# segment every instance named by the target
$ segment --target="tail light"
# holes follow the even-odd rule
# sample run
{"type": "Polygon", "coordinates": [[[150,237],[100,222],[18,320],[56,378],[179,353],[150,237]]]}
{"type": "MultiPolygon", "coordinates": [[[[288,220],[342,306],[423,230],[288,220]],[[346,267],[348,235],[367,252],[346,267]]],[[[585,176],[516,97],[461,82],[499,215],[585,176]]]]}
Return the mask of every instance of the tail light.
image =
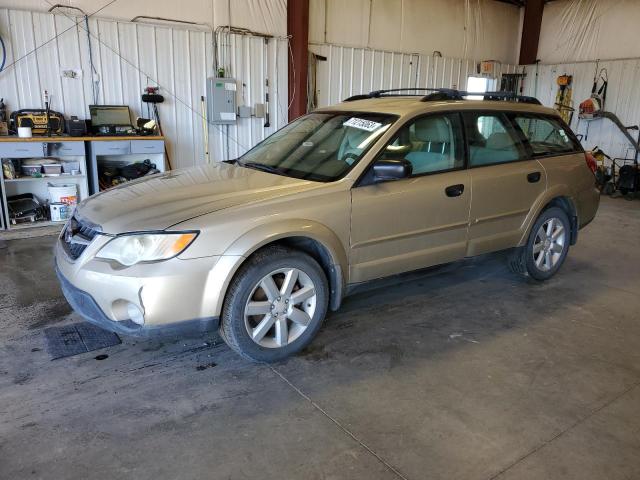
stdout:
{"type": "Polygon", "coordinates": [[[596,159],[590,151],[586,151],[588,152],[585,152],[585,158],[587,165],[594,175],[597,169],[597,163],[596,159]]]}

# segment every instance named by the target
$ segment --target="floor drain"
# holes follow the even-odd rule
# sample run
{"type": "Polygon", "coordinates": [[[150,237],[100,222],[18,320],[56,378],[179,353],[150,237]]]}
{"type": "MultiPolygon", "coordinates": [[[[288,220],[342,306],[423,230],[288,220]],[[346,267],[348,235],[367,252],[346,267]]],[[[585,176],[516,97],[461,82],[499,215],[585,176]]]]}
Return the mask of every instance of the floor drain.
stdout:
{"type": "Polygon", "coordinates": [[[108,358],[110,356],[106,354],[100,354],[95,357],[95,360],[104,360],[108,358]]]}
{"type": "Polygon", "coordinates": [[[84,322],[60,327],[51,327],[44,330],[46,341],[47,350],[52,360],[80,354],[120,344],[121,340],[117,334],[102,329],[89,323],[84,322]]]}

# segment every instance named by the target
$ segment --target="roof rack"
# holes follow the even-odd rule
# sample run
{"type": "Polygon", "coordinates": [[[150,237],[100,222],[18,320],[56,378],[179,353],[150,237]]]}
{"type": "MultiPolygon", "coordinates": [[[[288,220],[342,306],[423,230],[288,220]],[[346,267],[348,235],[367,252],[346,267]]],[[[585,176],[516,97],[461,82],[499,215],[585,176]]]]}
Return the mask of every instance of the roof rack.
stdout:
{"type": "Polygon", "coordinates": [[[534,104],[541,105],[541,103],[536,97],[530,96],[518,95],[514,93],[506,91],[490,91],[488,92],[477,93],[469,92],[459,92],[466,96],[482,96],[484,100],[496,100],[509,101],[534,104]]]}
{"type": "Polygon", "coordinates": [[[354,95],[344,100],[346,102],[365,99],[395,96],[422,96],[421,101],[425,102],[432,101],[463,100],[467,97],[472,96],[478,96],[487,101],[509,101],[542,105],[536,97],[518,95],[511,92],[498,91],[482,92],[469,92],[461,90],[446,88],[398,88],[396,89],[378,90],[365,94],[354,95]],[[417,92],[432,92],[426,95],[417,92]],[[413,93],[401,93],[403,92],[415,92],[413,93]]]}
{"type": "Polygon", "coordinates": [[[365,94],[360,94],[349,97],[344,100],[346,102],[365,99],[393,96],[424,96],[424,94],[416,93],[420,91],[425,92],[434,92],[446,89],[422,88],[397,88],[395,89],[375,90],[365,94]],[[417,92],[415,93],[400,93],[402,92],[417,92]]]}

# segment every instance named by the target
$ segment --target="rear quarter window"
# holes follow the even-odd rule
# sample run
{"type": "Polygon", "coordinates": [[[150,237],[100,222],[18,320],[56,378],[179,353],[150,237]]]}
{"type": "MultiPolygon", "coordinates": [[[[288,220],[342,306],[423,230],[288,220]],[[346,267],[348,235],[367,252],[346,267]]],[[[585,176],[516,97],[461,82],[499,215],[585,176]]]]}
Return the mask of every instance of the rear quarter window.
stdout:
{"type": "Polygon", "coordinates": [[[535,156],[554,155],[578,152],[582,149],[579,144],[560,122],[553,118],[530,116],[520,116],[516,115],[514,119],[517,125],[523,133],[532,149],[535,156]]]}

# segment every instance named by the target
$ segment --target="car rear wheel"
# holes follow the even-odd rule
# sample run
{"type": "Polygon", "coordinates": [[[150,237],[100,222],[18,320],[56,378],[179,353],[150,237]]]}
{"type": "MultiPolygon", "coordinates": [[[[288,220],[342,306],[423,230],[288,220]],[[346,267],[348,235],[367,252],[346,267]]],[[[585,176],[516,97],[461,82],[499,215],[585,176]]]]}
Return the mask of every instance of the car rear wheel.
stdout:
{"type": "Polygon", "coordinates": [[[328,302],[328,289],[327,280],[322,269],[314,259],[299,251],[280,246],[271,246],[256,253],[241,268],[230,284],[223,309],[220,330],[221,336],[230,347],[245,358],[260,362],[271,362],[283,359],[297,352],[309,344],[319,329],[326,314],[328,302]]]}
{"type": "Polygon", "coordinates": [[[571,229],[569,218],[563,209],[556,207],[552,207],[542,212],[532,228],[526,246],[516,249],[510,262],[512,270],[521,273],[525,273],[537,280],[543,281],[553,276],[559,269],[563,263],[569,250],[571,229]]]}

